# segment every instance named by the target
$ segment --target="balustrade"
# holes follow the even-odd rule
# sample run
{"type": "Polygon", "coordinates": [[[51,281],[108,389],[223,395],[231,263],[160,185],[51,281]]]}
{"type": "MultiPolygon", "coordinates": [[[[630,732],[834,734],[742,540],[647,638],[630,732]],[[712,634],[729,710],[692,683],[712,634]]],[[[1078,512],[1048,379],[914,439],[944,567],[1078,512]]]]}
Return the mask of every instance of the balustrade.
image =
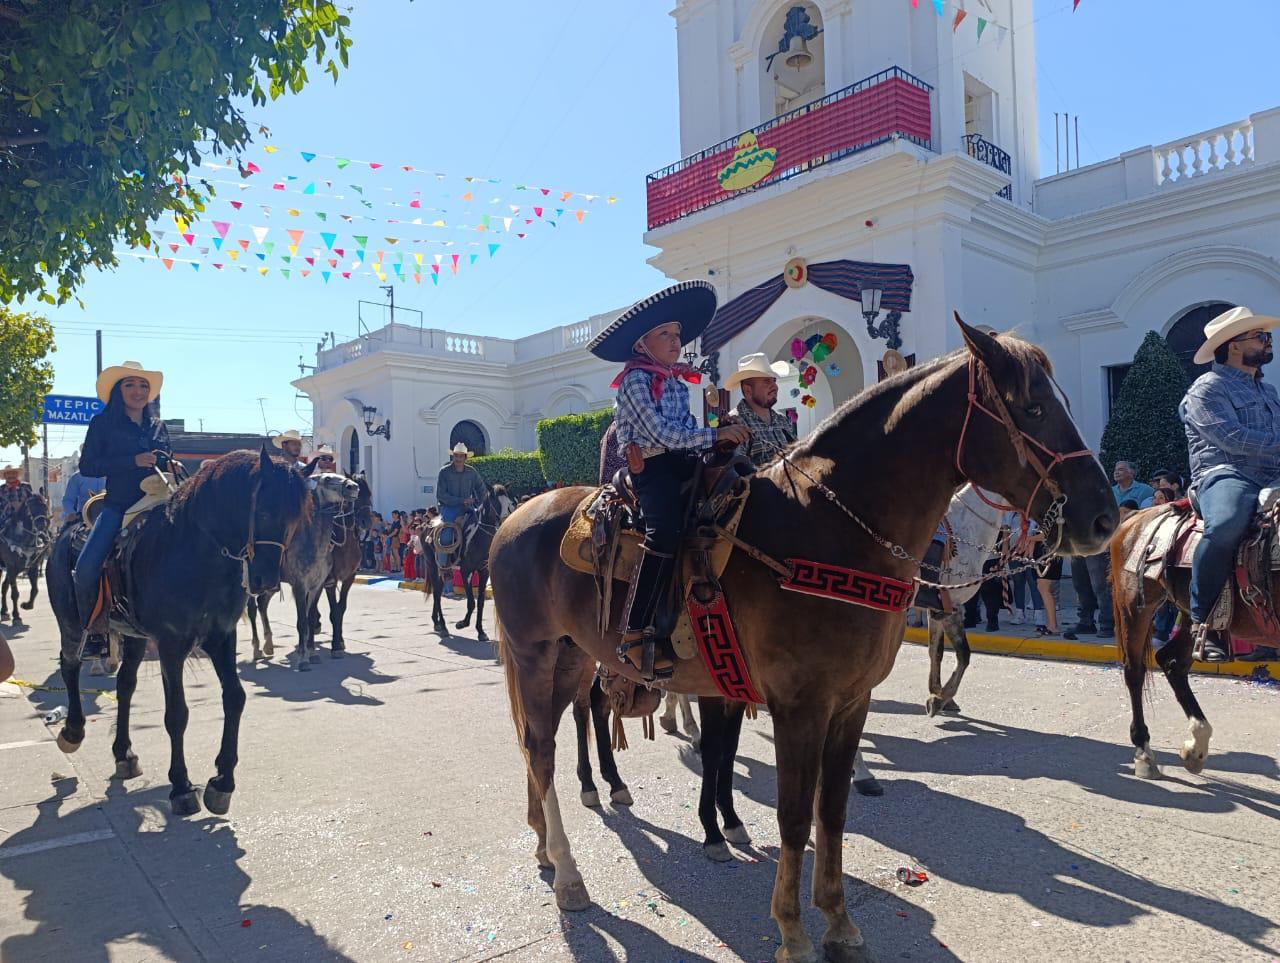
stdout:
{"type": "Polygon", "coordinates": [[[1157,184],[1177,183],[1198,177],[1251,164],[1254,158],[1253,126],[1251,120],[1244,120],[1170,142],[1154,148],[1160,167],[1157,177],[1157,184]]]}

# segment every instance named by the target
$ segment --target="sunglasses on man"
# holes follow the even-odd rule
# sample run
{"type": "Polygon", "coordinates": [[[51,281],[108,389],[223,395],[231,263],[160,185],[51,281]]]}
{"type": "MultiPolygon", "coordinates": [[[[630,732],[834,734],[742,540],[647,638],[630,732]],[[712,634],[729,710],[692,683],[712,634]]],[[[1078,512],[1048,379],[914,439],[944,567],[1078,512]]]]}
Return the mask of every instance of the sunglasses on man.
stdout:
{"type": "Polygon", "coordinates": [[[1258,340],[1265,346],[1270,346],[1273,342],[1273,336],[1271,331],[1262,330],[1250,332],[1232,339],[1231,340],[1235,342],[1245,342],[1253,340],[1258,340]]]}

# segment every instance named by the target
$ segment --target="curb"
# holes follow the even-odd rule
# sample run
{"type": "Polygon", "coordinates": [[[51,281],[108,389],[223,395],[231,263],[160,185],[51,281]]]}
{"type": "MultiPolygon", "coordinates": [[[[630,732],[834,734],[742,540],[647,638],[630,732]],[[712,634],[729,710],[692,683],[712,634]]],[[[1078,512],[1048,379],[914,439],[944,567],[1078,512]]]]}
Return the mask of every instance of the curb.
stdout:
{"type": "MultiPolygon", "coordinates": [[[[1062,661],[1119,665],[1119,656],[1114,644],[1097,644],[1062,640],[999,635],[966,631],[972,651],[994,654],[1062,661]]],[[[1280,680],[1280,662],[1240,662],[1222,663],[1195,662],[1192,671],[1198,674],[1253,678],[1257,681],[1280,680]]],[[[906,631],[904,641],[921,645],[928,645],[927,629],[910,627],[906,631]]]]}
{"type": "MultiPolygon", "coordinates": [[[[420,579],[412,581],[400,581],[398,584],[398,589],[408,591],[422,592],[425,591],[424,581],[420,579]]],[[[487,600],[492,600],[493,596],[492,586],[486,586],[485,596],[487,600]]],[[[441,597],[447,598],[451,597],[459,599],[464,599],[466,595],[457,595],[455,591],[455,594],[451,596],[447,594],[441,597]]]]}

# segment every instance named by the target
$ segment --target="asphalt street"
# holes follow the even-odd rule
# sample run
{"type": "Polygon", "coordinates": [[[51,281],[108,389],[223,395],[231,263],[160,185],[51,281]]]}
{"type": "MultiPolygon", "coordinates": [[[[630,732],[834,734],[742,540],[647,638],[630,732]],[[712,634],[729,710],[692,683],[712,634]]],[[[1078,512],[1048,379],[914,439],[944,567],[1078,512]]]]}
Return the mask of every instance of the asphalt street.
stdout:
{"type": "MultiPolygon", "coordinates": [[[[696,812],[699,760],[683,734],[643,742],[636,722],[618,762],[636,803],[593,811],[578,803],[571,715],[561,728],[557,784],[569,838],[595,905],[578,915],[557,912],[548,875],[533,863],[534,836],[525,824],[525,777],[494,652],[468,629],[446,639],[433,634],[421,596],[385,585],[356,587],[347,617],[348,657],[295,673],[282,659],[296,634],[281,624],[274,663],[250,663],[247,625],[241,633],[241,671],[247,694],[235,796],[229,816],[172,817],[168,805],[168,754],[158,662],[143,663],[132,732],[144,774],[125,783],[112,780],[113,679],[84,676],[89,734],[77,755],[62,755],[41,715],[62,703],[53,620],[42,598],[23,626],[2,628],[17,654],[17,678],[51,690],[0,685],[0,959],[4,961],[294,960],[747,961],[773,959],[778,933],[768,914],[777,850],[775,757],[768,714],[746,724],[736,771],[740,812],[755,843],[725,865],[704,858],[696,812]]],[[[1150,783],[1133,777],[1127,696],[1117,668],[977,655],[958,698],[964,714],[930,720],[923,711],[927,661],[922,647],[904,646],[892,676],[876,691],[865,744],[867,760],[887,789],[883,798],[851,798],[845,856],[847,904],[879,960],[1240,960],[1280,955],[1280,689],[1229,678],[1192,678],[1215,732],[1206,772],[1190,776],[1178,762],[1187,724],[1162,678],[1151,679],[1148,721],[1166,778],[1150,783]],[[901,865],[922,868],[929,880],[911,888],[894,878],[901,865]]],[[[211,777],[223,715],[216,679],[207,662],[193,658],[185,671],[192,716],[185,746],[194,783],[211,777]]],[[[809,908],[804,917],[815,941],[824,930],[821,914],[809,908]]],[[[278,623],[293,607],[274,605],[278,623]]]]}

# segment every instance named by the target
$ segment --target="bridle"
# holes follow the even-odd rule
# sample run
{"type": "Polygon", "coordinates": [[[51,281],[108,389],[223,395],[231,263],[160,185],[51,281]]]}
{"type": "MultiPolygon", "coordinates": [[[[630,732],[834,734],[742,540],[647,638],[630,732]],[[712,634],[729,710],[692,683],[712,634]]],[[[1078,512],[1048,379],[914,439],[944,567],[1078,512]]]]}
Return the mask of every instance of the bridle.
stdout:
{"type": "Polygon", "coordinates": [[[974,491],[985,504],[1002,512],[1013,511],[1022,519],[1020,536],[1012,551],[1024,550],[1029,534],[1029,524],[1034,503],[1042,488],[1048,491],[1052,499],[1041,520],[1042,527],[1054,529],[1055,541],[1049,554],[1056,553],[1063,535],[1061,522],[1067,499],[1060,486],[1050,473],[1065,461],[1082,457],[1093,457],[1093,452],[1087,448],[1065,453],[1055,452],[1017,426],[985,363],[972,354],[968,363],[969,380],[966,412],[957,446],[955,461],[956,469],[966,481],[974,482],[962,465],[967,432],[976,410],[1004,425],[1021,467],[1031,466],[1039,478],[1028,499],[1025,508],[999,504],[986,497],[979,485],[973,483],[974,491]],[[987,395],[995,411],[985,405],[979,397],[979,387],[987,395]],[[1029,447],[1028,443],[1049,458],[1048,465],[1029,447]]]}
{"type": "Polygon", "coordinates": [[[289,529],[284,542],[268,539],[256,539],[256,504],[261,485],[260,479],[253,488],[250,500],[249,525],[246,541],[239,553],[234,552],[225,547],[218,539],[198,524],[197,529],[217,545],[220,554],[229,560],[239,562],[242,570],[241,584],[246,592],[250,592],[250,565],[254,560],[257,546],[262,545],[279,548],[282,559],[296,531],[296,524],[289,529]]]}

